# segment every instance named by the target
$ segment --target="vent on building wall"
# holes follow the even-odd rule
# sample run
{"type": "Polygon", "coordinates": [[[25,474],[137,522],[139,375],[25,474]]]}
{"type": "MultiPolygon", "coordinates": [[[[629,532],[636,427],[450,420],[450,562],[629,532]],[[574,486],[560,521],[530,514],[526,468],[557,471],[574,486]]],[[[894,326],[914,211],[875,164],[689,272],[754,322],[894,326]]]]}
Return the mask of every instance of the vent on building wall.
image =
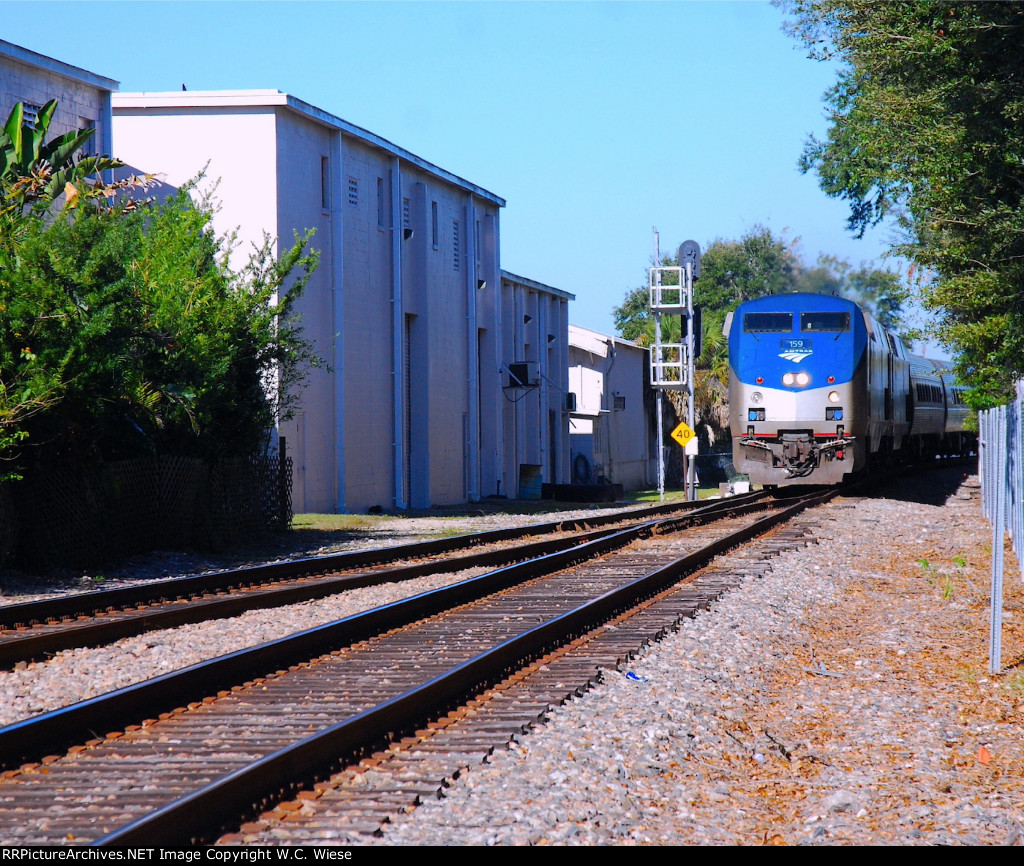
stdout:
{"type": "Polygon", "coordinates": [[[415,235],[411,225],[411,206],[410,199],[402,197],[402,218],[403,238],[408,241],[415,235]]]}
{"type": "Polygon", "coordinates": [[[575,412],[577,409],[577,395],[573,392],[568,392],[565,396],[565,410],[568,412],[575,412]]]}
{"type": "Polygon", "coordinates": [[[348,203],[353,206],[358,206],[359,200],[358,179],[349,177],[348,180],[348,203]]]}
{"type": "Polygon", "coordinates": [[[23,117],[23,123],[34,127],[37,120],[39,112],[43,106],[32,103],[24,102],[22,103],[23,117]]]}
{"type": "Polygon", "coordinates": [[[613,397],[613,411],[624,411],[626,407],[626,400],[625,396],[615,395],[613,397]]]}
{"type": "Polygon", "coordinates": [[[535,362],[527,362],[523,363],[514,363],[508,365],[509,376],[507,388],[518,388],[535,387],[540,385],[540,376],[539,363],[535,362]]]}
{"type": "Polygon", "coordinates": [[[453,240],[453,267],[455,271],[460,270],[461,262],[460,226],[458,220],[452,220],[453,240]]]}

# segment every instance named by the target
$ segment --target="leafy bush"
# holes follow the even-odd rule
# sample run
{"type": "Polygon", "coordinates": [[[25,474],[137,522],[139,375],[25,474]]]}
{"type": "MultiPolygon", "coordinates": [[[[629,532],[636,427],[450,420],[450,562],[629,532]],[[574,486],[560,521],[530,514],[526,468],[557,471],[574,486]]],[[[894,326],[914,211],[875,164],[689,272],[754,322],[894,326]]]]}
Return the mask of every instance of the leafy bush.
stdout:
{"type": "Polygon", "coordinates": [[[41,405],[18,425],[34,447],[50,456],[109,459],[158,452],[212,457],[258,451],[282,406],[275,394],[293,393],[306,365],[317,362],[291,311],[316,262],[303,237],[278,262],[267,240],[240,273],[232,273],[226,264],[224,244],[211,232],[211,209],[193,204],[186,189],[162,205],[148,204],[129,212],[91,210],[46,225],[35,220],[17,243],[17,261],[0,282],[0,304],[5,312],[0,329],[0,366],[20,370],[21,399],[36,399],[41,405]],[[293,271],[299,274],[286,293],[286,282],[293,271]]]}
{"type": "MultiPolygon", "coordinates": [[[[66,181],[58,203],[46,186],[29,182],[55,174],[47,161],[23,161],[2,177],[0,217],[0,455],[9,476],[31,461],[94,461],[156,453],[211,457],[249,454],[261,450],[277,417],[287,417],[307,368],[319,362],[302,333],[293,308],[316,265],[316,253],[308,248],[309,237],[296,236],[293,248],[277,259],[268,237],[238,273],[228,267],[229,240],[214,235],[209,200],[192,201],[193,183],[161,204],[124,199],[110,203],[120,185],[66,181]],[[26,187],[45,193],[27,203],[26,187]]],[[[11,135],[5,132],[0,148],[13,152],[11,135]]]]}

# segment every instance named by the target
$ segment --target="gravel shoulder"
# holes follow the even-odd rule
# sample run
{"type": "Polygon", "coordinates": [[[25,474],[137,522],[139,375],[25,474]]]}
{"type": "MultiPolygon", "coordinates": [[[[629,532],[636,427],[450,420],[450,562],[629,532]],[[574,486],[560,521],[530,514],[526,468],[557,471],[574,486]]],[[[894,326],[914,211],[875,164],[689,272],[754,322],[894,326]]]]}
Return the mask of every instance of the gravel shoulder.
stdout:
{"type": "Polygon", "coordinates": [[[1016,666],[1024,657],[1024,590],[1013,554],[1007,553],[1002,675],[988,675],[990,527],[981,514],[975,478],[945,496],[943,484],[922,502],[884,496],[865,501],[836,500],[824,510],[817,545],[778,556],[770,573],[735,590],[620,672],[607,672],[603,685],[551,713],[550,720],[459,780],[442,800],[428,802],[395,822],[376,844],[549,845],[1020,845],[1024,831],[1024,675],[1016,666]]]}

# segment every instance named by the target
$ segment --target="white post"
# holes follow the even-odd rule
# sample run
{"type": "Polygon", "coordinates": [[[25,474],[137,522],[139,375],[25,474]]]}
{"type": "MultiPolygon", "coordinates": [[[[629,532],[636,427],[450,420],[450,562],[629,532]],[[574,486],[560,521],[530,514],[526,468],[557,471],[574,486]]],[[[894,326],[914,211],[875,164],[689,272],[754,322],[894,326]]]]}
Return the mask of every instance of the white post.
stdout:
{"type": "Polygon", "coordinates": [[[1001,644],[1003,585],[1003,552],[1006,521],[1005,507],[1006,499],[1006,406],[1001,406],[990,411],[988,442],[984,443],[992,451],[989,464],[992,469],[992,547],[990,626],[990,674],[998,674],[1001,670],[1001,644]]]}

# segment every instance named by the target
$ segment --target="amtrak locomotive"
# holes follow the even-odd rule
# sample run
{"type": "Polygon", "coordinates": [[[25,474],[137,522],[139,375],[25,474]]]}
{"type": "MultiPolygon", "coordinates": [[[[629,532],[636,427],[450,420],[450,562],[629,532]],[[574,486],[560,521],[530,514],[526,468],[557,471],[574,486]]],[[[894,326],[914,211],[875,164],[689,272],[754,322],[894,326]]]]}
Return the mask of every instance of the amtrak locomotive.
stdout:
{"type": "Polygon", "coordinates": [[[951,371],[940,363],[910,356],[899,337],[881,327],[868,313],[849,300],[825,295],[799,293],[764,297],[741,304],[726,320],[730,365],[729,395],[734,468],[762,486],[841,483],[845,476],[894,463],[900,458],[969,453],[975,440],[963,427],[968,411],[951,371]]]}

